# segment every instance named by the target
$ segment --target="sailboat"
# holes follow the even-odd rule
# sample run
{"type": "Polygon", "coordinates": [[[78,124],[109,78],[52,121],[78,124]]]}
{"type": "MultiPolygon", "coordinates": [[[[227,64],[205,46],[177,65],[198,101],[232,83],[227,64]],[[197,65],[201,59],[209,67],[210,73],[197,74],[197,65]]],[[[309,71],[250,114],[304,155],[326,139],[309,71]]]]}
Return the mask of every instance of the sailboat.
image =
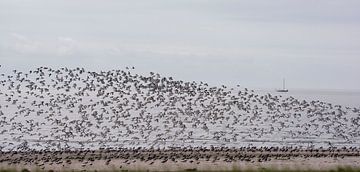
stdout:
{"type": "Polygon", "coordinates": [[[288,92],[288,89],[285,88],[285,79],[283,79],[283,88],[282,89],[278,89],[275,91],[280,92],[288,92]]]}

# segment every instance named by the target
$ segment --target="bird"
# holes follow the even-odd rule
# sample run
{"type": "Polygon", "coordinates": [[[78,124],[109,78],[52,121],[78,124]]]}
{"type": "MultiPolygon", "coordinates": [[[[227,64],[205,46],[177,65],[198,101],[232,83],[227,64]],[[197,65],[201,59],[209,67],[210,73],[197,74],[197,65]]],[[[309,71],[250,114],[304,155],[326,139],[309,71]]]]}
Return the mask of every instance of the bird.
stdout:
{"type": "MultiPolygon", "coordinates": [[[[245,150],[246,156],[235,154],[227,154],[226,162],[232,162],[238,159],[245,161],[254,161],[254,153],[259,153],[258,160],[262,162],[274,158],[266,152],[279,150],[280,156],[289,157],[289,152],[295,149],[285,147],[268,149],[268,145],[277,146],[287,146],[312,147],[306,145],[314,142],[319,145],[332,147],[340,142],[346,145],[358,146],[360,113],[359,108],[343,106],[317,100],[304,100],[289,96],[280,96],[269,93],[258,93],[252,89],[222,85],[218,87],[201,82],[179,80],[174,77],[166,77],[154,72],[144,75],[135,73],[135,67],[127,67],[123,70],[91,71],[81,67],[71,68],[66,67],[56,68],[43,66],[27,71],[13,70],[7,75],[3,75],[0,81],[0,136],[3,140],[0,151],[30,151],[35,154],[46,154],[50,162],[64,165],[77,162],[63,157],[62,153],[78,154],[84,169],[100,158],[109,166],[119,157],[124,159],[124,165],[138,162],[143,154],[151,164],[159,161],[165,163],[181,160],[196,163],[201,159],[220,161],[217,157],[199,153],[213,150],[218,153],[234,151],[240,154],[245,150]],[[170,155],[169,150],[179,153],[176,158],[170,155]],[[260,147],[245,147],[253,143],[260,147]],[[165,148],[154,151],[154,147],[165,148]],[[92,153],[91,149],[100,151],[92,153]],[[162,158],[158,153],[165,154],[162,158]],[[181,147],[176,150],[171,147],[181,147]],[[53,157],[63,158],[54,160],[53,157]],[[48,151],[53,151],[51,156],[48,151]]],[[[47,168],[47,163],[38,165],[47,168]]],[[[29,158],[29,163],[37,160],[29,158]]],[[[0,155],[1,158],[11,154],[0,155]]],[[[321,153],[313,156],[323,156],[321,153]]]]}

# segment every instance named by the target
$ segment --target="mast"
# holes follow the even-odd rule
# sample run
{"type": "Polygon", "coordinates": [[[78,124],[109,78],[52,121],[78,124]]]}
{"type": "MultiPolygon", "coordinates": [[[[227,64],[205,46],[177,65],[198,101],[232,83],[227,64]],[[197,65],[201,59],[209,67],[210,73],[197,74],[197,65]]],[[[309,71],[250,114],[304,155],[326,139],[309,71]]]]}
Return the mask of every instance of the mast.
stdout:
{"type": "Polygon", "coordinates": [[[285,78],[283,78],[283,90],[285,90],[285,78]]]}

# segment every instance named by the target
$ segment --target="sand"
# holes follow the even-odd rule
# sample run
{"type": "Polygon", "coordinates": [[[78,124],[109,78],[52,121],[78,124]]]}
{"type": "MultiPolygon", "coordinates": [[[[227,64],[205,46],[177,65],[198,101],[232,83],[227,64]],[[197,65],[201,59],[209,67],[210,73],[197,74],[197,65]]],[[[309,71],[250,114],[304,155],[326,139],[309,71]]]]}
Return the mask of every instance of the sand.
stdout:
{"type": "Polygon", "coordinates": [[[88,170],[106,171],[123,170],[166,171],[197,170],[212,171],[242,169],[240,170],[266,168],[276,169],[329,170],[344,167],[360,168],[360,157],[358,151],[315,151],[311,152],[307,151],[288,152],[252,151],[209,151],[183,151],[185,152],[164,150],[156,151],[143,150],[141,151],[111,151],[77,152],[45,152],[47,153],[31,152],[16,153],[14,152],[2,153],[0,159],[0,168],[5,169],[10,168],[20,170],[26,168],[32,170],[53,170],[57,171],[88,170]],[[237,156],[246,157],[236,159],[237,156]]]}

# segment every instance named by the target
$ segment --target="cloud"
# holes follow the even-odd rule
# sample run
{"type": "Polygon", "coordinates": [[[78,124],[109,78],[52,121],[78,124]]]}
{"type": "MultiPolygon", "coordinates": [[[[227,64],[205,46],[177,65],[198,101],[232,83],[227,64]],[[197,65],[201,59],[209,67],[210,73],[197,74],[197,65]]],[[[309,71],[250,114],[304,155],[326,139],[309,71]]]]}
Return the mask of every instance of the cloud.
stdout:
{"type": "Polygon", "coordinates": [[[38,42],[34,41],[23,35],[16,33],[12,33],[10,34],[11,36],[10,42],[11,43],[7,44],[8,48],[9,48],[20,53],[34,53],[38,52],[41,48],[41,44],[38,42]]]}
{"type": "Polygon", "coordinates": [[[1,43],[1,47],[2,51],[7,51],[13,54],[21,54],[30,56],[35,55],[41,56],[45,55],[52,56],[65,56],[70,55],[74,53],[79,50],[79,43],[71,37],[65,37],[61,36],[53,39],[33,39],[25,35],[17,33],[10,33],[8,37],[1,43]]]}
{"type": "Polygon", "coordinates": [[[59,37],[57,38],[56,53],[58,55],[66,55],[73,54],[78,48],[79,43],[72,38],[68,37],[59,37]]]}

